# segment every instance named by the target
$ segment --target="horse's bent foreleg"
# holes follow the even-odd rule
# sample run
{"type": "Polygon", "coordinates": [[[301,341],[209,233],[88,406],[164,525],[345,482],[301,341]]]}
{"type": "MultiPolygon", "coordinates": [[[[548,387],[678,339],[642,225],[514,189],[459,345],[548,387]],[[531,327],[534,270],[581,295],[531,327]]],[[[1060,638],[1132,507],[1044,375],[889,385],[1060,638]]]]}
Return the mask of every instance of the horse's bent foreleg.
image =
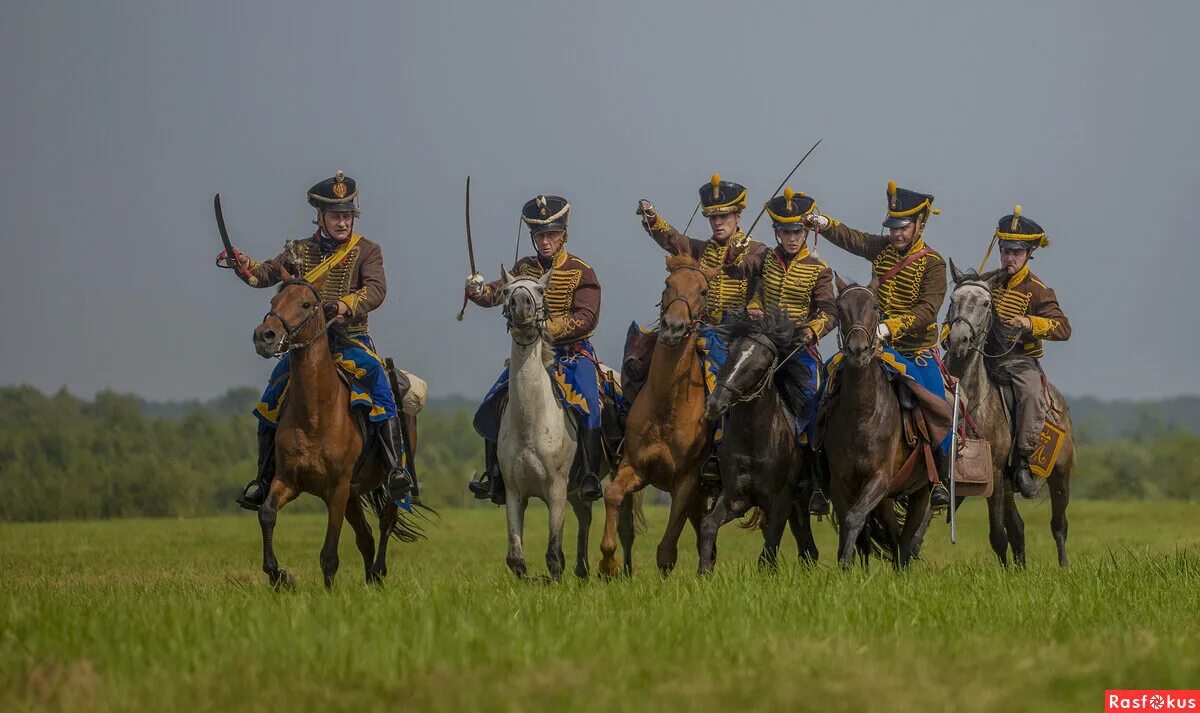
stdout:
{"type": "Polygon", "coordinates": [[[618,535],[622,546],[623,564],[623,570],[626,576],[633,576],[632,551],[634,540],[636,535],[635,510],[638,506],[638,502],[642,496],[641,493],[634,493],[626,498],[620,509],[617,527],[618,535]]]}
{"type": "Polygon", "coordinates": [[[508,566],[518,578],[524,578],[527,573],[525,558],[523,552],[523,532],[525,512],[528,504],[528,496],[510,489],[506,499],[508,535],[508,552],[506,560],[508,566]]]}
{"type": "Polygon", "coordinates": [[[587,578],[589,573],[588,555],[589,537],[592,515],[591,503],[583,501],[577,490],[568,494],[568,500],[575,514],[578,526],[576,556],[574,572],[578,578],[587,578]]]}
{"type": "Polygon", "coordinates": [[[716,554],[716,541],[719,528],[731,519],[726,494],[723,490],[715,500],[712,510],[703,517],[699,530],[698,538],[699,556],[699,566],[698,573],[702,575],[711,572],[715,564],[716,554]]]}
{"type": "Polygon", "coordinates": [[[1008,557],[1009,537],[1005,522],[1005,512],[1004,493],[1002,488],[998,490],[994,488],[993,494],[986,499],[988,513],[989,527],[989,541],[994,552],[1002,566],[1008,566],[1008,557]]]}
{"type": "Polygon", "coordinates": [[[927,525],[931,509],[930,504],[931,485],[925,485],[918,491],[909,496],[905,522],[899,538],[899,567],[907,568],[919,550],[919,544],[917,537],[927,525]]]}
{"type": "Polygon", "coordinates": [[[346,519],[350,524],[355,534],[355,543],[363,559],[366,582],[370,584],[377,584],[382,582],[372,578],[372,566],[375,555],[375,542],[369,525],[366,520],[360,500],[355,496],[350,496],[347,501],[346,514],[346,519]]]}
{"type": "Polygon", "coordinates": [[[326,588],[331,588],[339,566],[338,547],[350,489],[350,474],[346,473],[333,488],[326,501],[328,512],[327,530],[323,546],[319,558],[326,588]]]}
{"type": "Polygon", "coordinates": [[[606,510],[604,530],[601,545],[601,558],[599,568],[600,576],[611,577],[618,575],[619,566],[615,557],[617,520],[628,495],[644,486],[644,479],[627,463],[630,458],[626,457],[619,468],[616,476],[605,489],[604,496],[606,510]]]}
{"type": "Polygon", "coordinates": [[[672,495],[670,510],[667,526],[662,539],[658,545],[656,561],[662,575],[668,575],[673,569],[676,563],[678,554],[678,540],[694,506],[693,501],[697,495],[698,487],[697,479],[680,476],[672,495]]]}
{"type": "Polygon", "coordinates": [[[546,553],[546,562],[550,576],[553,581],[560,581],[565,567],[565,560],[562,544],[567,499],[565,482],[557,482],[552,485],[546,499],[549,515],[548,520],[549,528],[548,543],[546,553]]]}
{"type": "Polygon", "coordinates": [[[387,552],[392,533],[399,517],[398,507],[391,498],[385,498],[386,501],[379,515],[379,524],[380,540],[374,564],[371,570],[370,580],[380,583],[387,574],[387,552]]]}
{"type": "Polygon", "coordinates": [[[290,573],[279,568],[273,546],[273,532],[276,524],[278,511],[298,495],[295,488],[285,483],[283,478],[277,476],[271,483],[270,490],[258,514],[263,543],[263,570],[268,576],[270,584],[275,587],[294,587],[294,579],[290,573]]]}
{"type": "Polygon", "coordinates": [[[1026,563],[1026,544],[1023,519],[1020,514],[1011,488],[1005,487],[1003,491],[1004,515],[1004,524],[1008,541],[1011,548],[1014,562],[1018,567],[1024,567],[1026,563]]]}
{"type": "Polygon", "coordinates": [[[844,567],[850,567],[854,562],[854,544],[857,543],[869,516],[887,495],[890,471],[881,471],[875,473],[867,482],[859,496],[847,510],[840,523],[841,529],[840,533],[842,542],[839,553],[839,563],[844,567]]]}

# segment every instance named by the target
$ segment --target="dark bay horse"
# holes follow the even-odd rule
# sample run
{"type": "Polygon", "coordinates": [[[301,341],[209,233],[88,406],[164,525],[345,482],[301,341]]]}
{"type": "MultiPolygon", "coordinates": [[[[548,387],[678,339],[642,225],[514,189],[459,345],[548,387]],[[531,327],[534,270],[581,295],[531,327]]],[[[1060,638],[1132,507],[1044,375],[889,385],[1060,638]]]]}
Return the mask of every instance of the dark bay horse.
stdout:
{"type": "Polygon", "coordinates": [[[276,474],[258,515],[263,539],[263,569],[273,587],[294,587],[294,577],[277,563],[272,540],[278,511],[303,492],[322,498],[328,510],[328,524],[319,559],[326,587],[331,587],[339,565],[338,544],[344,518],[350,522],[363,558],[366,581],[378,585],[386,574],[386,552],[389,535],[408,542],[421,534],[401,516],[395,503],[372,493],[383,483],[386,473],[376,457],[367,459],[352,492],[351,477],[365,444],[362,421],[349,409],[350,391],[339,375],[330,352],[331,339],[348,339],[330,328],[327,319],[335,315],[335,304],[323,305],[318,284],[294,278],[284,270],[284,280],[271,302],[271,309],[253,333],[254,348],[263,358],[290,354],[290,379],[286,401],[281,409],[275,445],[276,474]],[[374,509],[379,518],[380,540],[378,551],[364,513],[364,504],[374,509]]]}
{"type": "Polygon", "coordinates": [[[929,511],[931,482],[921,459],[905,478],[897,480],[896,475],[912,452],[903,437],[900,404],[893,386],[880,361],[881,346],[876,335],[880,315],[875,286],[848,285],[837,277],[837,308],[842,356],[836,397],[825,418],[823,444],[830,465],[832,499],[839,530],[839,561],[843,567],[853,565],[856,548],[865,563],[874,543],[900,568],[908,565],[920,543],[916,539],[929,511]],[[904,515],[902,532],[897,516],[904,515]]]}
{"type": "MultiPolygon", "coordinates": [[[[717,532],[722,525],[756,507],[762,510],[764,546],[759,558],[759,566],[776,567],[778,547],[785,527],[790,524],[802,562],[815,563],[818,557],[807,506],[807,492],[801,497],[800,486],[811,465],[807,450],[800,445],[793,420],[780,389],[797,388],[779,376],[778,369],[798,348],[795,323],[781,310],[768,310],[762,317],[752,318],[744,313],[722,329],[729,341],[728,358],[706,403],[706,419],[715,422],[728,415],[718,452],[723,485],[711,511],[702,520],[700,544],[701,572],[709,572],[714,564],[717,532]]],[[[792,403],[801,403],[805,397],[801,394],[793,395],[792,403]]]]}
{"type": "MultiPolygon", "coordinates": [[[[998,353],[1014,342],[1002,323],[994,318],[992,291],[1007,282],[1007,276],[1002,269],[980,276],[972,272],[962,273],[951,263],[951,272],[955,284],[946,321],[949,328],[947,343],[947,366],[952,375],[959,378],[960,393],[971,416],[970,425],[980,430],[975,436],[989,442],[993,461],[993,495],[988,499],[989,537],[992,548],[1002,564],[1007,564],[1007,551],[1011,546],[1013,562],[1024,567],[1026,559],[1024,527],[1007,474],[1012,441],[1009,420],[999,389],[987,372],[985,356],[998,353]]],[[[1065,441],[1048,480],[1051,508],[1050,528],[1056,544],[1059,564],[1066,567],[1067,510],[1074,459],[1073,431],[1068,407],[1062,394],[1052,385],[1047,385],[1054,409],[1061,417],[1056,419],[1066,432],[1065,441]]]]}
{"type": "MultiPolygon", "coordinates": [[[[618,517],[626,498],[650,484],[671,494],[671,505],[667,527],[657,549],[657,563],[662,574],[670,573],[677,561],[679,536],[688,520],[699,534],[703,505],[698,474],[711,444],[711,425],[703,419],[706,394],[704,367],[696,346],[696,336],[704,310],[710,281],[717,276],[717,270],[703,268],[689,256],[671,256],[665,261],[669,272],[661,298],[660,327],[646,381],[632,405],[626,422],[624,452],[615,477],[605,490],[606,516],[599,569],[602,576],[615,576],[621,568],[615,556],[618,517]]],[[[631,574],[632,537],[624,550],[624,573],[631,574]]]]}

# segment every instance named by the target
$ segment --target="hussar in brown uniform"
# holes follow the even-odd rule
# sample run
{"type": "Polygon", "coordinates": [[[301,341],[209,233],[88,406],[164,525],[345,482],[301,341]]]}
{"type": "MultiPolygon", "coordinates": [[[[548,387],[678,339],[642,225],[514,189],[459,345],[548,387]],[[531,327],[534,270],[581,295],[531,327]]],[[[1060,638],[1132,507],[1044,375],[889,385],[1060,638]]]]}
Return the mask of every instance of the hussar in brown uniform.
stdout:
{"type": "Polygon", "coordinates": [[[1040,491],[1040,480],[1030,473],[1029,458],[1039,445],[1047,409],[1044,376],[1040,361],[1044,353],[1043,341],[1067,341],[1071,334],[1071,326],[1059,304],[1055,292],[1031,272],[1029,263],[1035,249],[1049,245],[1045,230],[1035,222],[1023,216],[1019,204],[1012,213],[1001,218],[994,234],[999,243],[1003,275],[993,280],[993,310],[1009,332],[1007,340],[993,340],[985,351],[985,364],[993,380],[1002,385],[1011,384],[1015,398],[1016,456],[1014,478],[1022,495],[1027,498],[1036,497],[1040,491]]]}

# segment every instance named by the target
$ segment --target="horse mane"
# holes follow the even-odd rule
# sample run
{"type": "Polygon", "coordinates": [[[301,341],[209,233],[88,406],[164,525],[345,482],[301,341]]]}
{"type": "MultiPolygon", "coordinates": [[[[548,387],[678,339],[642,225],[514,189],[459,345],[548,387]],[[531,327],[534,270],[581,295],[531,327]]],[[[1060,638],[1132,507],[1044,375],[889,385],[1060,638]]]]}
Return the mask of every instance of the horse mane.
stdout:
{"type": "MultiPolygon", "coordinates": [[[[776,308],[765,309],[761,317],[754,318],[744,309],[732,314],[721,328],[730,344],[737,338],[754,335],[765,336],[775,348],[780,359],[788,357],[797,346],[797,333],[799,329],[797,325],[784,310],[776,308]]],[[[784,369],[778,369],[774,376],[774,384],[783,400],[790,410],[792,406],[804,403],[809,397],[803,390],[797,380],[785,377],[784,369]]],[[[810,376],[806,367],[804,377],[810,376]]]]}
{"type": "Polygon", "coordinates": [[[666,256],[666,268],[669,272],[673,272],[685,266],[700,267],[699,262],[690,255],[682,254],[674,254],[666,256]]]}
{"type": "Polygon", "coordinates": [[[349,348],[362,348],[362,344],[356,342],[350,337],[347,324],[343,322],[335,322],[328,326],[327,331],[330,351],[334,353],[342,352],[349,348]]]}

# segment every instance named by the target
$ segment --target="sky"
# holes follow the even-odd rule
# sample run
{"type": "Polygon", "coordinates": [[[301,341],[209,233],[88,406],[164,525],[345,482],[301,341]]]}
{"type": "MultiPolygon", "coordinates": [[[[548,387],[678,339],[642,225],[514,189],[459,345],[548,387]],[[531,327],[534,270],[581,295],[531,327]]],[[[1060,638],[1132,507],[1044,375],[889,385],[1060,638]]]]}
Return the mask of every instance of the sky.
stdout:
{"type": "MultiPolygon", "coordinates": [[[[232,386],[262,384],[273,366],[254,354],[250,338],[273,293],[250,289],[212,263],[220,247],[210,201],[219,190],[235,246],[263,260],[313,229],[306,188],[340,169],[358,180],[363,214],[355,229],[382,245],[389,282],[387,301],[370,318],[379,349],[430,382],[433,395],[483,396],[510,351],[500,311],[470,307],[464,322],[455,321],[468,268],[463,221],[463,183],[472,176],[472,220],[479,268],[492,280],[512,261],[520,206],[538,193],[564,194],[572,203],[569,248],[595,268],[605,292],[595,344],[602,359],[617,364],[628,323],[652,321],[665,274],[661,251],[641,229],[633,208],[645,196],[676,226],[685,224],[701,186],[713,172],[746,185],[755,210],[814,141],[824,140],[788,185],[815,197],[821,211],[857,228],[879,231],[887,180],[937,196],[926,241],[960,265],[978,265],[998,219],[1016,204],[1047,229],[1053,245],[1037,253],[1032,269],[1055,290],[1075,330],[1070,342],[1049,344],[1044,365],[1066,394],[1146,398],[1200,392],[1192,282],[1200,256],[1195,228],[1200,180],[1200,47],[1194,41],[1200,2],[1058,2],[650,2],[217,2],[5,3],[0,12],[0,215],[3,221],[0,382],[90,395],[104,388],[161,399],[210,397],[232,386]]],[[[867,279],[868,263],[820,241],[817,251],[846,279],[867,279]]],[[[755,237],[775,243],[766,220],[755,237]]]]}

